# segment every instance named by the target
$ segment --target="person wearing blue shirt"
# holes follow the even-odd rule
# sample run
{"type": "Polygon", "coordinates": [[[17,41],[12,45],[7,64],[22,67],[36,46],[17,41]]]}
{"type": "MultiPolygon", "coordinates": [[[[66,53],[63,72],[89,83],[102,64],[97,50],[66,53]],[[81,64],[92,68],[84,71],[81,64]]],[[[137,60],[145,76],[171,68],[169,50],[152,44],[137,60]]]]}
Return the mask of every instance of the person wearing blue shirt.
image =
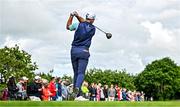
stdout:
{"type": "Polygon", "coordinates": [[[56,101],[62,101],[62,84],[60,83],[62,83],[60,78],[59,76],[56,80],[56,91],[57,89],[56,94],[56,101]]]}
{"type": "Polygon", "coordinates": [[[74,83],[73,81],[74,87],[74,91],[77,95],[75,99],[76,100],[85,100],[81,95],[81,87],[84,80],[86,68],[88,64],[88,61],[90,56],[89,49],[91,45],[91,41],[93,36],[95,35],[95,31],[96,31],[95,27],[93,24],[94,21],[96,16],[93,14],[91,14],[87,13],[86,15],[86,19],[85,19],[78,15],[79,14],[75,11],[76,12],[71,13],[67,22],[66,28],[71,31],[75,31],[74,36],[73,43],[72,41],[71,56],[71,60],[73,68],[74,74],[74,83]],[[74,17],[76,17],[78,19],[79,23],[72,23],[74,17]]]}

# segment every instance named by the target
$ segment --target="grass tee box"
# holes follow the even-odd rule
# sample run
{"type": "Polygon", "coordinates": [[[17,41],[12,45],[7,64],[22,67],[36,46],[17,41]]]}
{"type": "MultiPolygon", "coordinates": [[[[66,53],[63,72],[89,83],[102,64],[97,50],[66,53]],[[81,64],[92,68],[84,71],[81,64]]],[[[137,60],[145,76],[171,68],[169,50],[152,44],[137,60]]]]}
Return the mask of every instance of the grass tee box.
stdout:
{"type": "Polygon", "coordinates": [[[46,102],[40,101],[42,102],[26,101],[1,101],[0,103],[0,107],[180,107],[180,101],[166,101],[162,102],[164,101],[156,102],[89,102],[91,101],[83,102],[72,101],[52,102],[46,102]]]}

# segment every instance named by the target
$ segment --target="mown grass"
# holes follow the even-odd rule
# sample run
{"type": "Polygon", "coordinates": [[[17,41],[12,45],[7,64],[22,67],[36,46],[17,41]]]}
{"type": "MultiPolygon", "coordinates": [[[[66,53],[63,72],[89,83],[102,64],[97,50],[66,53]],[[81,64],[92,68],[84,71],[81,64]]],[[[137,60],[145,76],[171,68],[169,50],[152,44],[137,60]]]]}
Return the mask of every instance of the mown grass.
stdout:
{"type": "Polygon", "coordinates": [[[58,101],[54,102],[46,102],[40,101],[42,102],[34,101],[1,101],[0,103],[0,107],[180,107],[180,101],[167,101],[151,102],[92,102],[88,101],[84,102],[71,101],[67,101],[59,102],[58,101]]]}

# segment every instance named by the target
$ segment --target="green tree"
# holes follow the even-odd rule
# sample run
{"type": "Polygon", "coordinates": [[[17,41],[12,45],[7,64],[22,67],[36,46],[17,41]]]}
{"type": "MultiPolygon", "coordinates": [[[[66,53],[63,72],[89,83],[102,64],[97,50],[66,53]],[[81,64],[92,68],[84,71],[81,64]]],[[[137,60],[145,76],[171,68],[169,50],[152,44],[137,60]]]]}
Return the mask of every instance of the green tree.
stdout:
{"type": "Polygon", "coordinates": [[[180,93],[180,67],[172,61],[169,57],[165,57],[165,58],[158,60],[153,61],[152,63],[147,65],[143,72],[138,75],[135,81],[136,86],[138,90],[143,90],[148,98],[153,97],[155,101],[156,100],[165,100],[174,99],[176,95],[180,93]]]}
{"type": "Polygon", "coordinates": [[[34,73],[33,71],[37,69],[38,69],[37,65],[36,63],[31,61],[31,55],[24,51],[25,50],[21,50],[20,51],[19,46],[15,45],[15,47],[11,47],[11,48],[5,46],[4,48],[0,49],[0,73],[4,78],[6,83],[6,80],[11,76],[15,76],[17,79],[23,76],[25,76],[31,79],[32,78],[33,78],[35,74],[34,73]]]}
{"type": "Polygon", "coordinates": [[[73,78],[71,76],[63,75],[61,79],[64,80],[69,84],[71,84],[73,82],[73,78]]]}
{"type": "Polygon", "coordinates": [[[39,76],[44,79],[48,79],[46,80],[51,81],[51,79],[53,76],[49,73],[43,73],[45,72],[41,73],[40,72],[39,76]]]}
{"type": "Polygon", "coordinates": [[[134,82],[134,76],[127,73],[126,72],[125,70],[120,71],[116,70],[112,71],[113,70],[104,70],[104,71],[100,69],[91,69],[89,70],[88,70],[85,76],[85,80],[90,83],[94,82],[95,83],[100,83],[104,85],[106,84],[109,85],[113,84],[116,85],[127,88],[128,89],[133,90],[135,89],[134,82]]]}

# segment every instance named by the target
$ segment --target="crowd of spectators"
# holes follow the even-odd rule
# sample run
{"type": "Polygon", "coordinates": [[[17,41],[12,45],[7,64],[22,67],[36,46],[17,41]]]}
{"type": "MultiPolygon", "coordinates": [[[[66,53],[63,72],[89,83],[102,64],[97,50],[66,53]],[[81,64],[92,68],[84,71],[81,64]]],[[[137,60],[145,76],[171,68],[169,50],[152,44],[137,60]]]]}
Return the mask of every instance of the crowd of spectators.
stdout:
{"type": "MultiPolygon", "coordinates": [[[[10,77],[7,84],[7,88],[5,89],[4,90],[2,96],[2,100],[22,100],[41,101],[62,101],[73,100],[72,96],[73,94],[73,84],[70,84],[67,80],[63,80],[63,81],[59,78],[52,77],[50,82],[49,80],[43,79],[39,76],[35,76],[34,80],[30,82],[27,77],[23,77],[19,79],[17,83],[16,82],[14,77],[10,77]]],[[[107,85],[103,85],[99,82],[98,84],[94,83],[89,84],[88,82],[84,81],[81,88],[81,92],[82,96],[90,101],[144,101],[144,93],[142,92],[135,91],[131,91],[113,84],[109,86],[107,85]]]]}

